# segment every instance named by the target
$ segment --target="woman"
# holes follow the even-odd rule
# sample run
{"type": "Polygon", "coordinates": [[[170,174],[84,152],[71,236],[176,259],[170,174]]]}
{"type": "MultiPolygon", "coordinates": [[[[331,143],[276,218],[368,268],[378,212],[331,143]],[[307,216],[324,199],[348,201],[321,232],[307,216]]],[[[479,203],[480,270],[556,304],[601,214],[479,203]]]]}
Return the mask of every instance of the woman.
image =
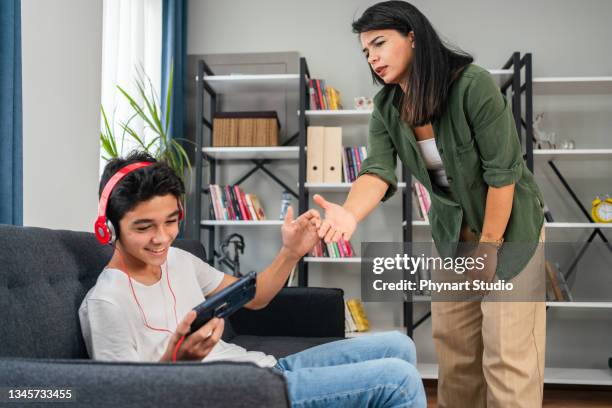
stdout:
{"type": "MultiPolygon", "coordinates": [[[[353,25],[353,31],[357,33],[375,82],[384,86],[373,99],[375,107],[370,122],[367,156],[343,206],[329,202],[318,194],[313,200],[326,211],[319,231],[319,236],[328,242],[350,238],[357,226],[378,204],[392,196],[397,189],[396,164],[397,156],[431,195],[430,221],[433,240],[441,255],[453,255],[458,241],[477,242],[477,253],[489,255],[484,280],[502,279],[510,282],[523,280],[522,276],[543,276],[543,263],[536,256],[537,243],[543,239],[543,207],[541,194],[522,158],[521,149],[510,108],[488,72],[472,63],[472,57],[443,43],[425,16],[408,2],[388,1],[371,6],[353,25]],[[530,243],[519,252],[499,251],[504,242],[530,243]]],[[[545,303],[540,301],[514,302],[432,302],[432,326],[439,366],[438,399],[439,407],[540,407],[542,399],[545,335],[545,303]]]]}

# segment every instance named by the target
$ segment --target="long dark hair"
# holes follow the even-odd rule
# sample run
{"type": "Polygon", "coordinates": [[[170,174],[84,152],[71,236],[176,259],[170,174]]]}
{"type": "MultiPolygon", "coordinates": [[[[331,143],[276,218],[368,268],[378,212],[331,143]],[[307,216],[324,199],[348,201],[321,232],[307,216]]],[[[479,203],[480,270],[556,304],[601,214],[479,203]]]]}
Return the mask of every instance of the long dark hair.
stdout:
{"type": "MultiPolygon", "coordinates": [[[[408,84],[406,92],[398,103],[403,120],[412,126],[421,126],[432,122],[441,116],[445,106],[449,90],[454,80],[458,78],[464,67],[473,62],[473,57],[469,54],[442,41],[429,21],[418,9],[408,2],[400,1],[385,1],[369,7],[360,18],[352,23],[353,32],[357,34],[373,30],[393,29],[406,36],[413,30],[415,41],[414,57],[410,65],[407,75],[408,84]]],[[[382,85],[386,85],[383,80],[370,68],[374,82],[382,85]]]]}

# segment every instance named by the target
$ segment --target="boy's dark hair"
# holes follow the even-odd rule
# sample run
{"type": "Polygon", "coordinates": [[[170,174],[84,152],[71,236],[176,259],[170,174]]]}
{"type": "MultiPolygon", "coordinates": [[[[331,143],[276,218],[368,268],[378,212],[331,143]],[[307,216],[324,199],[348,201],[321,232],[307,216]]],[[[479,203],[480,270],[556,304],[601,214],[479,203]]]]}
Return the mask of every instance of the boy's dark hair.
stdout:
{"type": "Polygon", "coordinates": [[[137,169],[126,175],[114,188],[107,203],[106,218],[112,222],[118,237],[120,236],[119,223],[123,216],[142,202],[147,201],[157,196],[174,195],[179,201],[185,192],[185,188],[182,181],[166,163],[158,161],[149,154],[141,151],[133,151],[125,158],[115,158],[109,161],[105,167],[99,184],[99,197],[110,178],[119,170],[127,165],[138,162],[150,162],[155,164],[137,169]]]}

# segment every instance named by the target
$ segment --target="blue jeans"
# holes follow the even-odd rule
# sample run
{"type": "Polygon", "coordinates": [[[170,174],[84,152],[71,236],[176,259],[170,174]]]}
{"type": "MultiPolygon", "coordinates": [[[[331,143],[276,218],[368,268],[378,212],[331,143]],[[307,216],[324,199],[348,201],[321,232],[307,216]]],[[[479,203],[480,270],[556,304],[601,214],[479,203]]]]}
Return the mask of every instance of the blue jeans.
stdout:
{"type": "Polygon", "coordinates": [[[422,381],[416,367],[416,352],[414,344],[408,336],[395,331],[370,335],[323,344],[280,359],[275,367],[282,372],[287,381],[292,407],[411,407],[419,408],[426,407],[426,399],[422,381]]]}

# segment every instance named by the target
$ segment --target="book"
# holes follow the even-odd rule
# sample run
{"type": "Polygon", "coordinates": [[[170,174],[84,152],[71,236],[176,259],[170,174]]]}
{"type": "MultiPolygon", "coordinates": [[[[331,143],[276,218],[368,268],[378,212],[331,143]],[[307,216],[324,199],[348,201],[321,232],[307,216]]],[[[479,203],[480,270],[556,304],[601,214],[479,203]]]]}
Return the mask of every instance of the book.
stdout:
{"type": "Polygon", "coordinates": [[[321,80],[317,79],[318,80],[315,80],[317,88],[317,93],[319,101],[320,108],[321,110],[325,110],[326,108],[324,101],[322,90],[322,87],[321,80]]]}
{"type": "Polygon", "coordinates": [[[309,79],[309,89],[310,105],[310,109],[312,110],[316,110],[320,109],[317,102],[316,97],[315,90],[313,82],[313,79],[309,79]]]}
{"type": "Polygon", "coordinates": [[[258,220],[265,220],[266,218],[264,210],[259,201],[257,196],[255,194],[251,194],[251,200],[253,204],[254,209],[257,215],[258,220]]]}
{"type": "Polygon", "coordinates": [[[420,208],[423,215],[423,219],[426,221],[429,221],[428,214],[431,203],[429,193],[421,183],[415,180],[415,187],[420,208]]]}
{"type": "Polygon", "coordinates": [[[238,185],[234,185],[234,187],[236,195],[240,210],[244,220],[252,220],[252,219],[248,210],[248,209],[245,198],[244,193],[239,187],[238,185]]]}
{"type": "Polygon", "coordinates": [[[213,209],[214,219],[218,220],[222,219],[221,211],[218,207],[218,201],[216,189],[215,190],[214,185],[209,185],[209,189],[211,200],[211,204],[213,209]]]}
{"type": "Polygon", "coordinates": [[[233,187],[228,185],[229,186],[225,186],[228,193],[229,201],[229,208],[231,214],[233,211],[233,216],[233,217],[235,217],[230,219],[239,220],[244,220],[240,210],[234,188],[233,187]]]}
{"type": "Polygon", "coordinates": [[[413,185],[411,189],[413,218],[414,219],[423,221],[425,219],[421,209],[417,195],[416,187],[413,185]]]}
{"type": "Polygon", "coordinates": [[[246,193],[245,198],[247,204],[248,210],[252,220],[259,220],[259,219],[253,205],[252,198],[251,200],[252,195],[251,194],[247,194],[246,193]]]}
{"type": "Polygon", "coordinates": [[[348,299],[347,303],[349,310],[359,332],[369,331],[370,325],[366,314],[362,304],[360,300],[356,299],[348,299]]]}
{"type": "Polygon", "coordinates": [[[225,196],[224,192],[219,185],[214,185],[217,190],[218,196],[220,200],[220,207],[223,213],[223,220],[230,220],[228,207],[227,206],[227,200],[225,196]]]}
{"type": "Polygon", "coordinates": [[[352,332],[356,332],[357,328],[347,304],[346,300],[344,303],[345,317],[345,332],[351,333],[352,332]]]}

